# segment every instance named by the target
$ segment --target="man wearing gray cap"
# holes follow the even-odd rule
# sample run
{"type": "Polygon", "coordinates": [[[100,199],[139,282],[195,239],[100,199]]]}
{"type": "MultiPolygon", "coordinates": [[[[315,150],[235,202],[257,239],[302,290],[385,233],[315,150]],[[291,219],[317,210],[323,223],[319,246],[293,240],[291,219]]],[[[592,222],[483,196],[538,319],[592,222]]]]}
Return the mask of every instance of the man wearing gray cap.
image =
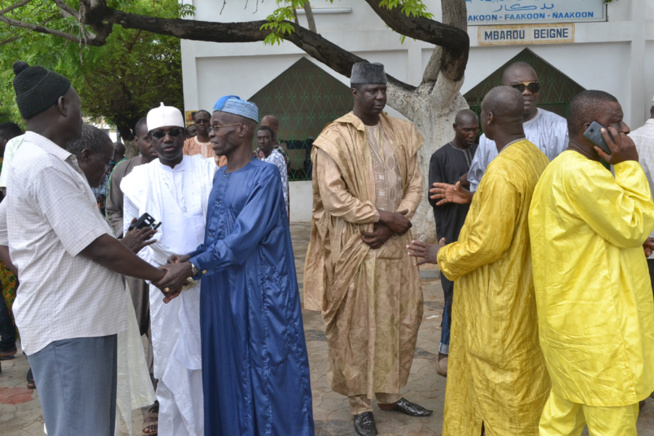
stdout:
{"type": "MultiPolygon", "coordinates": [[[[163,266],[172,254],[194,250],[203,241],[208,200],[216,167],[214,160],[200,155],[189,156],[183,155],[184,133],[184,119],[179,109],[161,103],[160,107],[149,110],[146,123],[153,147],[159,158],[134,168],[130,174],[124,177],[120,185],[124,195],[123,230],[127,230],[133,219],[148,213],[161,224],[156,242],[142,250],[139,254],[143,259],[157,266],[163,266]]],[[[159,404],[158,435],[193,436],[203,434],[202,369],[200,337],[200,284],[193,284],[179,297],[165,304],[159,290],[150,285],[151,336],[154,355],[154,376],[158,381],[156,391],[159,404]]]]}
{"type": "Polygon", "coordinates": [[[394,410],[413,416],[427,416],[432,412],[400,397],[400,389],[407,383],[423,311],[423,297],[418,271],[406,254],[405,246],[411,242],[410,221],[422,197],[422,179],[418,165],[417,153],[424,140],[412,123],[391,117],[383,112],[386,102],[386,77],[383,65],[361,62],[353,65],[351,79],[354,107],[352,111],[328,125],[315,141],[312,153],[313,169],[313,209],[312,232],[305,265],[305,309],[322,310],[330,354],[328,374],[333,390],[348,397],[356,431],[361,435],[376,435],[377,431],[372,413],[371,400],[375,396],[382,410],[394,410]]]}
{"type": "Polygon", "coordinates": [[[176,290],[187,277],[202,278],[201,307],[203,376],[205,419],[205,435],[278,435],[313,436],[314,429],[308,360],[288,221],[279,172],[276,166],[253,158],[251,149],[258,118],[258,106],[235,96],[224,96],[214,105],[209,134],[215,153],[227,157],[227,165],[218,170],[210,196],[204,242],[188,255],[174,256],[166,267],[170,272],[170,280],[162,284],[176,290]]]}
{"type": "MultiPolygon", "coordinates": [[[[11,164],[6,202],[7,242],[11,259],[19,271],[20,287],[13,309],[23,348],[34,374],[47,431],[51,435],[113,435],[115,424],[117,361],[116,335],[127,328],[125,307],[128,297],[119,273],[157,282],[164,273],[140,259],[112,236],[113,232],[99,212],[87,180],[75,156],[65,149],[68,142],[81,136],[82,123],[80,99],[67,78],[41,67],[17,61],[13,67],[16,76],[13,83],[20,112],[26,121],[27,133],[11,164]]],[[[91,158],[95,167],[101,169],[109,163],[110,156],[91,158]]]]}

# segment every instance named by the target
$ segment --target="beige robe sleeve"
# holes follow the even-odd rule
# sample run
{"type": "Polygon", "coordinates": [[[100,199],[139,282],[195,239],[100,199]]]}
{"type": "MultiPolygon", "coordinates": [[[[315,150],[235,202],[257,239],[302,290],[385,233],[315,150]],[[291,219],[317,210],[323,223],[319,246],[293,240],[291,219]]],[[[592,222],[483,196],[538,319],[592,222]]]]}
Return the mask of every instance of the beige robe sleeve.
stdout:
{"type": "Polygon", "coordinates": [[[409,161],[407,167],[407,177],[409,182],[406,190],[405,190],[403,198],[397,210],[399,211],[408,210],[407,218],[411,220],[417,209],[421,201],[423,193],[422,180],[422,175],[419,167],[417,154],[414,154],[409,161]]]}
{"type": "Polygon", "coordinates": [[[348,222],[355,224],[361,224],[379,222],[379,214],[374,204],[369,201],[364,202],[355,197],[348,192],[338,167],[331,157],[324,151],[318,150],[316,154],[316,161],[313,163],[316,167],[318,185],[322,202],[325,209],[330,215],[341,218],[348,222]]]}

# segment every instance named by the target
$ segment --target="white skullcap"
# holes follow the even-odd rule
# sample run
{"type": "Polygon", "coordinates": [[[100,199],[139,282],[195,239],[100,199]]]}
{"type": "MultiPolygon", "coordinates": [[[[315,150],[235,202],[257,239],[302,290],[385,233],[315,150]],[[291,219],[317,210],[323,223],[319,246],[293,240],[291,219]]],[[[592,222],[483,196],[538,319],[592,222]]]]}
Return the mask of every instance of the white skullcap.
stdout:
{"type": "Polygon", "coordinates": [[[162,101],[160,107],[155,108],[150,110],[147,115],[147,127],[149,131],[162,127],[185,127],[184,119],[180,110],[171,106],[165,106],[162,101]]]}

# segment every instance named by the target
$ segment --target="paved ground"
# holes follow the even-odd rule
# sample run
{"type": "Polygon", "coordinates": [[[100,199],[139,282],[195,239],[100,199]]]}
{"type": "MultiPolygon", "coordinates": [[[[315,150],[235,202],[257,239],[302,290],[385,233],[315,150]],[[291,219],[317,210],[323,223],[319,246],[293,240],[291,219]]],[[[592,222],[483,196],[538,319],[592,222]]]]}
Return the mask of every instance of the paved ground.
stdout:
{"type": "MultiPolygon", "coordinates": [[[[436,267],[422,268],[421,272],[425,302],[424,318],[420,330],[415,358],[409,383],[403,392],[405,397],[435,411],[429,418],[411,418],[397,413],[380,411],[375,405],[375,415],[380,435],[441,435],[445,380],[435,372],[435,362],[440,334],[440,327],[443,299],[436,267]]],[[[317,436],[354,435],[347,399],[331,391],[326,380],[326,365],[327,347],[324,334],[324,326],[319,313],[305,311],[304,316],[306,337],[311,368],[314,414],[317,436]]],[[[42,435],[43,423],[37,392],[25,389],[25,377],[28,367],[26,357],[20,353],[15,359],[2,362],[2,372],[0,376],[0,435],[31,436],[42,435]]],[[[293,224],[292,229],[299,283],[303,278],[303,265],[310,229],[309,224],[293,224]]],[[[638,428],[640,436],[654,436],[654,400],[649,399],[640,416],[638,428]]],[[[133,423],[135,429],[141,429],[139,413],[135,412],[133,423]]],[[[126,428],[123,423],[122,430],[126,428]]]]}

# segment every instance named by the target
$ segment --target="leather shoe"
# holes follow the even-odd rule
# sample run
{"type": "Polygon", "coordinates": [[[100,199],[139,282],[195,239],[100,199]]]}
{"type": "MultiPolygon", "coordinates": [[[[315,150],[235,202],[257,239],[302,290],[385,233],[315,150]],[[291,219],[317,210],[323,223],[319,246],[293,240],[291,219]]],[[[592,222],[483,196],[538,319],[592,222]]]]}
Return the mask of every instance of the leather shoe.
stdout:
{"type": "Polygon", "coordinates": [[[373,413],[371,412],[364,412],[354,417],[354,427],[357,435],[364,436],[375,436],[378,434],[375,423],[373,413]]]}
{"type": "Polygon", "coordinates": [[[409,401],[402,397],[399,401],[393,404],[379,404],[380,409],[387,411],[394,411],[403,413],[410,416],[423,417],[431,415],[433,412],[432,410],[428,410],[417,404],[409,401]]]}

